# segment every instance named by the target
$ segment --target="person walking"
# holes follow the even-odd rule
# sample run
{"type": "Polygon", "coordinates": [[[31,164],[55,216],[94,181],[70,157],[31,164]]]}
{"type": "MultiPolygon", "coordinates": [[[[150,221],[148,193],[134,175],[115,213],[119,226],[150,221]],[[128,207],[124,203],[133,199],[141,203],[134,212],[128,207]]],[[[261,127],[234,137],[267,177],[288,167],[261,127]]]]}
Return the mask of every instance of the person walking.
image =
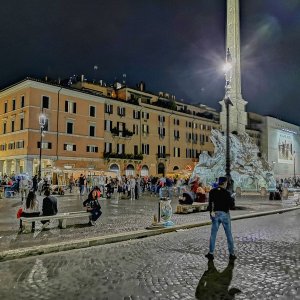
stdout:
{"type": "Polygon", "coordinates": [[[79,178],[79,183],[80,195],[83,195],[84,194],[85,186],[85,179],[86,179],[84,175],[82,173],[79,178]]]}
{"type": "Polygon", "coordinates": [[[234,243],[231,230],[231,222],[229,210],[235,208],[235,203],[234,199],[231,195],[226,189],[228,181],[226,177],[219,177],[218,182],[218,187],[212,189],[209,193],[209,202],[208,209],[210,213],[210,217],[212,222],[210,239],[209,248],[209,252],[205,256],[210,260],[214,260],[214,254],[216,238],[217,234],[220,224],[223,226],[227,239],[228,248],[229,252],[229,259],[236,259],[234,248],[234,243]]]}
{"type": "Polygon", "coordinates": [[[32,179],[32,190],[35,192],[37,192],[38,188],[38,178],[36,174],[32,179]]]}

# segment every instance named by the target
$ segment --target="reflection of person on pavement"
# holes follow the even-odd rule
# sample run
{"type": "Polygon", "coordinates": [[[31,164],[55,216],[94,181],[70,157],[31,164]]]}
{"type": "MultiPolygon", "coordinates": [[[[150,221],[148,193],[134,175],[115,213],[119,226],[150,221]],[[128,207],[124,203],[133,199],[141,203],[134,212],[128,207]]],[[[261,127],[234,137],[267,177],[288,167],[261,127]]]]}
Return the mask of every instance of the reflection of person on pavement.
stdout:
{"type": "Polygon", "coordinates": [[[201,278],[196,289],[195,295],[196,299],[201,300],[230,299],[235,299],[235,294],[242,292],[236,288],[229,288],[232,278],[234,266],[234,260],[230,260],[228,266],[221,272],[218,271],[214,265],[214,261],[209,259],[208,264],[208,269],[204,273],[201,278]]]}

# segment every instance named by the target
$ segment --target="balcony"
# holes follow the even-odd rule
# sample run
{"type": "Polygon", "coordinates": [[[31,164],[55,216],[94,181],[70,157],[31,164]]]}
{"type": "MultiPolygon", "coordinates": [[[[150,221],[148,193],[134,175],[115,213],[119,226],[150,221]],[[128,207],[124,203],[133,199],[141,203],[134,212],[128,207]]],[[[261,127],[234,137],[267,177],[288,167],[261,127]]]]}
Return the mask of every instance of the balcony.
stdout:
{"type": "Polygon", "coordinates": [[[138,160],[140,161],[143,160],[143,154],[134,154],[116,153],[104,152],[103,155],[104,159],[108,160],[112,158],[117,159],[138,160]]]}
{"type": "Polygon", "coordinates": [[[170,155],[171,154],[161,153],[157,153],[156,155],[157,159],[169,159],[170,155]]]}
{"type": "Polygon", "coordinates": [[[128,137],[132,137],[133,136],[133,132],[132,132],[125,128],[126,129],[120,130],[116,127],[115,127],[111,129],[111,132],[113,136],[124,137],[124,138],[128,137]]]}

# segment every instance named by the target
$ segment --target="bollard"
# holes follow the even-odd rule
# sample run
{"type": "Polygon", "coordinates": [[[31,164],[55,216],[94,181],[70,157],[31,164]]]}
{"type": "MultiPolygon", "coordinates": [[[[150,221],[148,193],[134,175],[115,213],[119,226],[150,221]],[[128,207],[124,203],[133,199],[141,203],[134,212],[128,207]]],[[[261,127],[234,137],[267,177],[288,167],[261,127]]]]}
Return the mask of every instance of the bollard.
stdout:
{"type": "Polygon", "coordinates": [[[288,188],[284,187],[283,189],[282,196],[284,198],[288,198],[288,188]]]}
{"type": "Polygon", "coordinates": [[[242,194],[241,188],[239,187],[237,187],[236,190],[236,196],[240,197],[242,194]]]}
{"type": "Polygon", "coordinates": [[[261,196],[265,197],[267,195],[267,191],[265,187],[261,187],[260,194],[261,196]]]}

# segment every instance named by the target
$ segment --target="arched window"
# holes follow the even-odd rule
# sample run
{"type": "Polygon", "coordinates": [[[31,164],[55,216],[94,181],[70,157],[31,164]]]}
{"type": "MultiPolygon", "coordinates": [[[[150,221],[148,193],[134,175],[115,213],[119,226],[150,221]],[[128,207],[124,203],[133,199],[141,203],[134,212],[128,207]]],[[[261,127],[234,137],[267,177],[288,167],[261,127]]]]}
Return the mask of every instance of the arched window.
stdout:
{"type": "Polygon", "coordinates": [[[149,169],[147,165],[143,165],[141,171],[141,176],[149,176],[149,169]]]}
{"type": "Polygon", "coordinates": [[[164,177],[165,173],[165,167],[163,163],[159,163],[158,166],[157,172],[158,174],[162,174],[164,177]]]}
{"type": "Polygon", "coordinates": [[[128,176],[133,175],[134,177],[135,173],[135,170],[133,165],[132,164],[128,164],[130,165],[127,165],[125,172],[125,175],[128,176]]]}
{"type": "Polygon", "coordinates": [[[119,175],[119,170],[120,172],[119,167],[117,164],[112,164],[111,163],[110,168],[109,170],[113,172],[114,172],[119,175]]]}

